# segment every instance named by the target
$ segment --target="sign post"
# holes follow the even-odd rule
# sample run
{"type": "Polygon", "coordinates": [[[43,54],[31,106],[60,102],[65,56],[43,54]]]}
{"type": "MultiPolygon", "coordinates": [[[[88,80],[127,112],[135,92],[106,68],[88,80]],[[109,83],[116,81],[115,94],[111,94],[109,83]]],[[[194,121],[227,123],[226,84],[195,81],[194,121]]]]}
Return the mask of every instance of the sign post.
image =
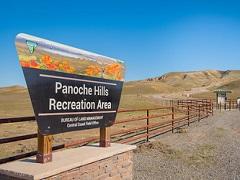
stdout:
{"type": "Polygon", "coordinates": [[[18,34],[16,38],[16,46],[19,59],[24,75],[30,96],[38,126],[38,150],[37,161],[43,163],[51,160],[52,142],[52,135],[65,132],[96,128],[100,128],[100,147],[106,147],[110,146],[110,128],[114,123],[121,95],[125,70],[124,64],[122,61],[68,46],[40,38],[25,34],[18,34]]]}
{"type": "Polygon", "coordinates": [[[109,147],[110,145],[110,127],[104,127],[100,128],[100,147],[109,147]]]}
{"type": "Polygon", "coordinates": [[[36,161],[40,163],[44,163],[52,161],[52,146],[53,136],[51,135],[42,135],[39,131],[38,133],[38,148],[36,157],[36,161]]]}

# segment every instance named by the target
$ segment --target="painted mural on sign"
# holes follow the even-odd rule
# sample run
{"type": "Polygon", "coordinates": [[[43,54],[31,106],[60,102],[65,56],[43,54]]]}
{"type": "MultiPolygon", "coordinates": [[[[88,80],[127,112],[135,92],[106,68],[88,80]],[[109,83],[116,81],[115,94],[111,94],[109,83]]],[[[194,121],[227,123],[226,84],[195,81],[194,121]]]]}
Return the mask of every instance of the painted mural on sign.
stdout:
{"type": "Polygon", "coordinates": [[[100,127],[106,127],[110,126],[114,123],[120,99],[123,84],[125,68],[122,61],[112,58],[100,55],[47,40],[25,34],[19,34],[16,38],[16,46],[19,59],[24,75],[30,96],[39,129],[42,134],[53,134],[70,131],[88,129],[100,127]]]}
{"type": "Polygon", "coordinates": [[[26,67],[40,69],[44,69],[49,70],[69,73],[89,76],[122,81],[124,80],[124,70],[125,70],[123,62],[119,60],[100,55],[79,49],[64,45],[59,43],[53,42],[32,36],[25,34],[19,34],[16,39],[16,46],[19,58],[20,63],[22,67],[26,67]]]}

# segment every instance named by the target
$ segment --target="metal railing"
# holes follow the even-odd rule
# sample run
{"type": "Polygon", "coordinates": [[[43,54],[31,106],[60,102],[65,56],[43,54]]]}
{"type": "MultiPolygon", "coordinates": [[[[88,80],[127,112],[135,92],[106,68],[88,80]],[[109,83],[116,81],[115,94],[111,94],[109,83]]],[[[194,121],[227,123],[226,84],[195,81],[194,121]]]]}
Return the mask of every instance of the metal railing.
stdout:
{"type": "MultiPolygon", "coordinates": [[[[111,141],[121,143],[129,143],[133,144],[146,142],[151,138],[155,137],[167,132],[174,132],[174,130],[184,126],[190,126],[191,123],[198,121],[209,116],[209,115],[213,115],[213,108],[214,106],[211,100],[181,100],[177,101],[172,101],[170,106],[154,108],[139,109],[123,110],[118,110],[118,115],[129,114],[133,114],[135,113],[134,117],[124,119],[117,119],[115,123],[111,129],[115,129],[111,134],[111,141]]],[[[98,142],[99,137],[96,136],[72,141],[52,147],[54,151],[55,150],[76,146],[85,145],[89,143],[98,142]]],[[[11,137],[1,138],[0,141],[0,145],[8,143],[15,143],[21,141],[30,139],[37,138],[38,134],[37,133],[29,134],[11,137]]],[[[0,124],[11,123],[17,123],[27,121],[34,121],[36,117],[30,116],[32,117],[28,117],[6,118],[0,119],[0,124]]],[[[13,156],[0,159],[0,164],[30,156],[36,155],[38,153],[35,151],[19,154],[13,156]]]]}

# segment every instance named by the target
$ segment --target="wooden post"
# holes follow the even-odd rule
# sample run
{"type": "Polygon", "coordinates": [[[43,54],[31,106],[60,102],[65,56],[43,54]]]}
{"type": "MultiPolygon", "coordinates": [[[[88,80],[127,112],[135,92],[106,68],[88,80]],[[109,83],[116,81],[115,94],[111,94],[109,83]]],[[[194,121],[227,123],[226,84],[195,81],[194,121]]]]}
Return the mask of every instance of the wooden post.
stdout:
{"type": "Polygon", "coordinates": [[[229,101],[229,111],[231,111],[231,98],[229,101]]]}
{"type": "Polygon", "coordinates": [[[147,139],[146,139],[148,143],[149,141],[149,110],[147,108],[147,139]]]}
{"type": "Polygon", "coordinates": [[[52,148],[53,136],[51,135],[42,135],[38,130],[38,149],[36,157],[36,161],[39,163],[44,163],[51,162],[52,160],[52,148]]]}
{"type": "Polygon", "coordinates": [[[174,131],[174,115],[175,111],[174,113],[174,107],[172,105],[172,134],[174,131]]]}
{"type": "Polygon", "coordinates": [[[109,147],[110,145],[110,127],[104,127],[100,128],[100,147],[109,147]]]}
{"type": "Polygon", "coordinates": [[[190,116],[189,118],[190,113],[189,109],[190,109],[188,104],[188,109],[187,114],[188,118],[187,116],[188,123],[188,127],[190,124],[190,116]]]}

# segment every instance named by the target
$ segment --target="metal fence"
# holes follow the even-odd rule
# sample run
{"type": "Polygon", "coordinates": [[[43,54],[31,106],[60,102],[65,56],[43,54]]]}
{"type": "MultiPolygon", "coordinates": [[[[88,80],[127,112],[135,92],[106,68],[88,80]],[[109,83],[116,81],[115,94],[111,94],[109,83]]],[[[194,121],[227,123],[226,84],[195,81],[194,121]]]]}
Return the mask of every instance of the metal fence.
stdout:
{"type": "MultiPolygon", "coordinates": [[[[114,130],[111,134],[111,141],[121,143],[128,143],[133,144],[147,142],[151,138],[155,137],[167,132],[173,132],[177,129],[184,126],[188,126],[192,123],[200,120],[209,116],[209,115],[213,115],[214,103],[210,100],[179,100],[177,101],[171,101],[171,106],[152,108],[141,109],[121,110],[118,111],[118,115],[129,114],[136,114],[124,119],[117,119],[115,123],[112,127],[114,130]],[[116,128],[119,126],[120,128],[116,128]]],[[[53,150],[56,150],[76,146],[80,146],[99,141],[99,137],[94,136],[83,139],[72,141],[62,144],[53,147],[53,150]]],[[[29,139],[37,138],[38,134],[34,132],[33,134],[29,134],[12,137],[0,138],[0,144],[11,143],[17,143],[17,142],[29,139]]],[[[7,123],[17,123],[27,121],[35,121],[35,119],[32,115],[31,117],[27,117],[7,118],[0,119],[0,124],[7,123]]],[[[19,154],[13,156],[0,159],[0,164],[30,156],[36,155],[38,153],[35,151],[19,154]]]]}

